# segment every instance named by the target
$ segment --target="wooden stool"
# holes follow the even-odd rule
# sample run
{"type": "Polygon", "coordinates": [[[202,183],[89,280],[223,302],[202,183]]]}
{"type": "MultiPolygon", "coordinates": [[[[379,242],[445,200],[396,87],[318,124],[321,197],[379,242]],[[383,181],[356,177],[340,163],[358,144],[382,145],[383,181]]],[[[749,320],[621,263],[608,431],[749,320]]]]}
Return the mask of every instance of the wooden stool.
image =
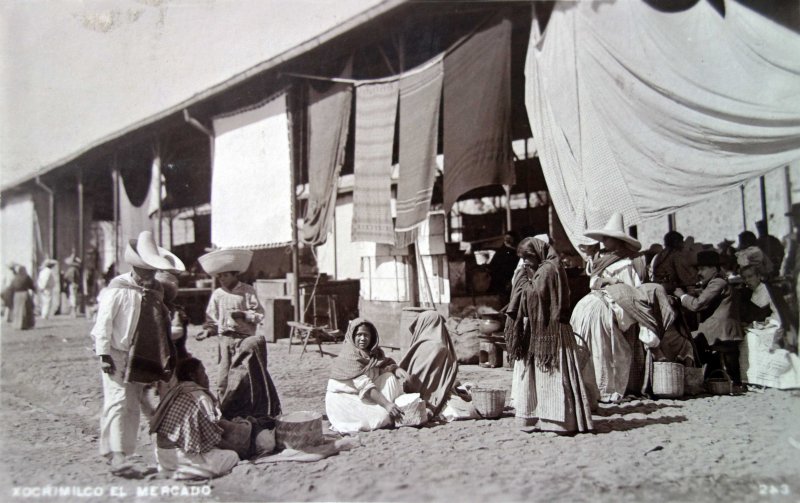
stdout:
{"type": "Polygon", "coordinates": [[[318,346],[321,358],[323,354],[321,346],[321,340],[319,332],[323,330],[320,328],[300,322],[288,321],[287,324],[291,327],[289,339],[289,352],[291,352],[291,348],[296,334],[302,342],[303,347],[301,352],[301,356],[305,352],[309,337],[313,335],[318,346]]]}

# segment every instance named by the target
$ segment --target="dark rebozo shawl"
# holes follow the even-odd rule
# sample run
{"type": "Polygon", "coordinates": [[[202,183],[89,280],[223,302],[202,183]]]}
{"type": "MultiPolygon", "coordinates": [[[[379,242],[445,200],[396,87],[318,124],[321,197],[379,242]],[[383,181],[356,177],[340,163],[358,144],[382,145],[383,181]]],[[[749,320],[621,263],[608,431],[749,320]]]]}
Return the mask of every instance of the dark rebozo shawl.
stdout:
{"type": "Polygon", "coordinates": [[[570,292],[565,271],[560,264],[557,254],[548,244],[534,239],[534,246],[542,260],[540,265],[530,278],[528,274],[520,274],[513,286],[511,300],[505,312],[508,318],[504,331],[509,357],[513,359],[534,362],[543,370],[550,371],[558,365],[562,336],[572,337],[572,331],[569,324],[570,314],[570,292]],[[525,317],[529,318],[527,326],[524,322],[525,317]]]}
{"type": "Polygon", "coordinates": [[[646,276],[647,265],[645,257],[641,253],[632,250],[626,247],[620,250],[614,251],[608,251],[600,255],[598,259],[594,261],[591,273],[592,276],[596,276],[609,266],[623,259],[627,258],[631,259],[634,268],[642,281],[646,280],[646,276]]]}
{"type": "Polygon", "coordinates": [[[169,311],[163,301],[163,289],[157,281],[149,282],[144,286],[136,284],[128,275],[122,275],[113,279],[108,285],[108,289],[131,289],[141,293],[141,306],[139,316],[128,353],[128,361],[124,377],[125,382],[150,383],[168,379],[175,363],[175,348],[171,338],[171,324],[169,311]]]}
{"type": "Polygon", "coordinates": [[[338,380],[349,380],[364,374],[372,368],[379,368],[396,363],[391,358],[387,358],[379,345],[379,337],[375,326],[370,322],[362,318],[356,318],[349,323],[342,350],[334,362],[331,369],[331,378],[338,380]],[[374,336],[368,351],[361,350],[356,347],[354,341],[354,336],[357,328],[362,325],[369,325],[374,336]]]}

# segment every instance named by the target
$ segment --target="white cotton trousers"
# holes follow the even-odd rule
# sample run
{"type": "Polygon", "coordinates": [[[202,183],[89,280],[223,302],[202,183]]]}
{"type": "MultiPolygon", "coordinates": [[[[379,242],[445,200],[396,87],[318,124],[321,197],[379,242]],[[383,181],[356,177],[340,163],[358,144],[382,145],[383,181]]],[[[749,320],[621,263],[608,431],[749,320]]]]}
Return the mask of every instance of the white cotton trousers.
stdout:
{"type": "Polygon", "coordinates": [[[47,319],[50,317],[52,304],[52,292],[48,289],[40,291],[40,303],[41,315],[42,319],[47,319]]]}
{"type": "Polygon", "coordinates": [[[133,454],[136,447],[141,411],[141,403],[145,396],[145,385],[138,383],[123,383],[124,367],[124,353],[112,350],[113,352],[123,354],[122,358],[117,354],[111,354],[116,367],[113,376],[101,372],[104,398],[102,414],[100,422],[100,436],[99,449],[101,455],[107,455],[113,452],[121,452],[127,455],[133,454]]]}

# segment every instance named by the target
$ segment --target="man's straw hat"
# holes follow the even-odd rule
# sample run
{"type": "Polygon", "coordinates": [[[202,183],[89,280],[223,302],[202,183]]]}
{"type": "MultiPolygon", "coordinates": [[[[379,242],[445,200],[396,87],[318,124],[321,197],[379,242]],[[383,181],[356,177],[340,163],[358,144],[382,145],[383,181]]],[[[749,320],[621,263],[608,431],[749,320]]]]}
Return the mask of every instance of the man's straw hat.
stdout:
{"type": "Polygon", "coordinates": [[[609,237],[617,239],[624,242],[629,248],[635,251],[640,250],[642,246],[640,242],[627,234],[625,230],[622,213],[614,212],[609,219],[606,225],[602,229],[588,230],[584,232],[584,236],[600,241],[605,237],[609,237]]]}
{"type": "Polygon", "coordinates": [[[152,232],[148,231],[142,231],[139,235],[137,239],[129,241],[124,254],[125,261],[132,266],[143,269],[156,270],[177,271],[181,272],[186,270],[184,264],[178,257],[167,250],[156,245],[152,232]]]}

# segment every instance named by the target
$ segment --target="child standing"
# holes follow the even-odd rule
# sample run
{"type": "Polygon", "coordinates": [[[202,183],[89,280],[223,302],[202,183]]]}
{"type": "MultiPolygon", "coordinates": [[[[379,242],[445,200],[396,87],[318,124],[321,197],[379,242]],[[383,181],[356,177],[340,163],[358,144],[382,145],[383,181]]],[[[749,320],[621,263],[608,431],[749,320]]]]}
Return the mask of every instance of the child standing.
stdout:
{"type": "Polygon", "coordinates": [[[216,387],[223,415],[227,418],[239,416],[274,417],[280,414],[281,408],[277,392],[267,369],[267,357],[266,338],[256,334],[256,326],[264,318],[264,311],[252,286],[239,281],[238,275],[248,269],[253,253],[247,250],[216,250],[197,259],[205,271],[216,278],[220,285],[211,295],[207,308],[204,330],[197,338],[201,339],[216,335],[219,339],[219,363],[216,387]]]}

